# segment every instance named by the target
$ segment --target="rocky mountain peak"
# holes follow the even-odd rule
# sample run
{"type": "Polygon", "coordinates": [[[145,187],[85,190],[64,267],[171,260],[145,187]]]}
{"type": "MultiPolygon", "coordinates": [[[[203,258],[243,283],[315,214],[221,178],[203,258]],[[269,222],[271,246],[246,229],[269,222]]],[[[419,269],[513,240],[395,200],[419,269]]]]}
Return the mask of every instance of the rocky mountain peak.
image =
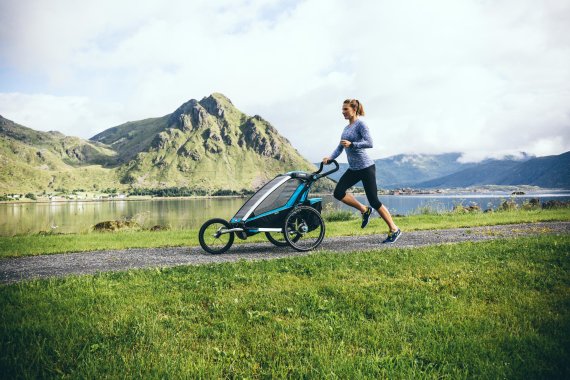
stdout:
{"type": "Polygon", "coordinates": [[[172,113],[168,120],[168,125],[172,127],[178,128],[183,130],[187,129],[191,130],[192,129],[200,124],[202,118],[200,114],[200,108],[198,101],[194,99],[191,99],[183,104],[177,109],[172,113]]]}
{"type": "Polygon", "coordinates": [[[205,98],[200,101],[200,105],[210,114],[216,117],[224,118],[224,108],[222,104],[215,98],[211,96],[206,98],[205,98]]]}
{"type": "Polygon", "coordinates": [[[191,130],[199,128],[208,114],[220,119],[224,119],[226,115],[226,112],[231,113],[237,112],[231,100],[219,93],[214,93],[199,101],[192,99],[182,105],[173,113],[171,115],[168,121],[168,125],[182,130],[191,130]]]}
{"type": "Polygon", "coordinates": [[[199,103],[206,109],[209,114],[220,117],[223,117],[225,109],[234,108],[234,106],[230,99],[229,99],[222,94],[218,93],[214,93],[209,96],[202,99],[199,103]]]}

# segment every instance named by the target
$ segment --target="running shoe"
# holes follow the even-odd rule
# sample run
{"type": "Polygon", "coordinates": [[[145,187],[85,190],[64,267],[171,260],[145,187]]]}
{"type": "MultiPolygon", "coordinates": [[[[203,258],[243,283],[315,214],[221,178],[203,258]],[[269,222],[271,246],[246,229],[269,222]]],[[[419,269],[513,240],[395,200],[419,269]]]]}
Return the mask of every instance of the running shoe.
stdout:
{"type": "Polygon", "coordinates": [[[383,242],[384,243],[395,243],[401,235],[401,231],[398,227],[398,230],[394,232],[390,232],[387,237],[383,242]]]}
{"type": "Polygon", "coordinates": [[[363,213],[362,214],[362,221],[361,228],[365,228],[368,225],[372,211],[372,209],[371,207],[367,207],[367,210],[363,213]]]}

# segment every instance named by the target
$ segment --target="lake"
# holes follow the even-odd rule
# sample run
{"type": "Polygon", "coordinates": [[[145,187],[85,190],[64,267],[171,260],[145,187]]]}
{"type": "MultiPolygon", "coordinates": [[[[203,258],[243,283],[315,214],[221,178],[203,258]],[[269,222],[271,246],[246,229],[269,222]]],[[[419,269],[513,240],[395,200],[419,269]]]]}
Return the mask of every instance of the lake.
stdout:
{"type": "MultiPolygon", "coordinates": [[[[132,218],[147,228],[157,224],[168,225],[174,228],[199,228],[202,223],[211,218],[218,217],[229,220],[248,198],[223,198],[139,200],[78,201],[43,203],[8,203],[0,204],[0,236],[37,233],[41,231],[52,231],[65,233],[76,232],[87,232],[95,224],[102,221],[132,218]]],[[[511,198],[520,204],[532,198],[538,198],[543,202],[550,200],[570,201],[570,191],[544,191],[518,196],[511,196],[510,193],[426,195],[380,196],[380,200],[386,205],[392,214],[408,215],[418,213],[425,207],[439,211],[451,210],[457,204],[467,205],[478,204],[482,209],[495,208],[506,199],[511,198]]],[[[331,203],[334,208],[351,209],[326,195],[323,199],[324,206],[331,203]]],[[[357,199],[366,204],[365,195],[356,195],[357,199]]]]}

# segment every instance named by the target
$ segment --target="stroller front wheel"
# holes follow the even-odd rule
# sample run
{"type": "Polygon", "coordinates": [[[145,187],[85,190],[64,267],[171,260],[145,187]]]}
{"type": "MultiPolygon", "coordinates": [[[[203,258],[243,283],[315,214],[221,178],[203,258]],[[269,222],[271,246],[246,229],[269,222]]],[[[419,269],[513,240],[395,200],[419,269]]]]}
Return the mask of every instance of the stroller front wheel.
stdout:
{"type": "Polygon", "coordinates": [[[199,230],[199,242],[202,248],[207,252],[213,254],[220,254],[225,252],[232,246],[234,239],[234,232],[224,232],[231,228],[231,226],[226,220],[217,218],[206,221],[199,230]]]}

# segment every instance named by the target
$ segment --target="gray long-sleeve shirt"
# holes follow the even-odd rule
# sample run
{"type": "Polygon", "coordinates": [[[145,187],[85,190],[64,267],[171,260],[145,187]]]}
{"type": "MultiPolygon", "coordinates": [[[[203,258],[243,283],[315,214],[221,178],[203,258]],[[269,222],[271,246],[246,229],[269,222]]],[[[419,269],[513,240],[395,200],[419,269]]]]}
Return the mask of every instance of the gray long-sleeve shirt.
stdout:
{"type": "MultiPolygon", "coordinates": [[[[368,167],[374,164],[374,162],[367,154],[364,149],[371,148],[373,147],[372,139],[368,128],[364,122],[358,119],[354,123],[346,126],[343,131],[341,136],[341,140],[349,140],[352,144],[346,150],[349,167],[352,170],[360,170],[368,167]]],[[[337,158],[345,148],[340,143],[330,156],[331,160],[337,158]]]]}

